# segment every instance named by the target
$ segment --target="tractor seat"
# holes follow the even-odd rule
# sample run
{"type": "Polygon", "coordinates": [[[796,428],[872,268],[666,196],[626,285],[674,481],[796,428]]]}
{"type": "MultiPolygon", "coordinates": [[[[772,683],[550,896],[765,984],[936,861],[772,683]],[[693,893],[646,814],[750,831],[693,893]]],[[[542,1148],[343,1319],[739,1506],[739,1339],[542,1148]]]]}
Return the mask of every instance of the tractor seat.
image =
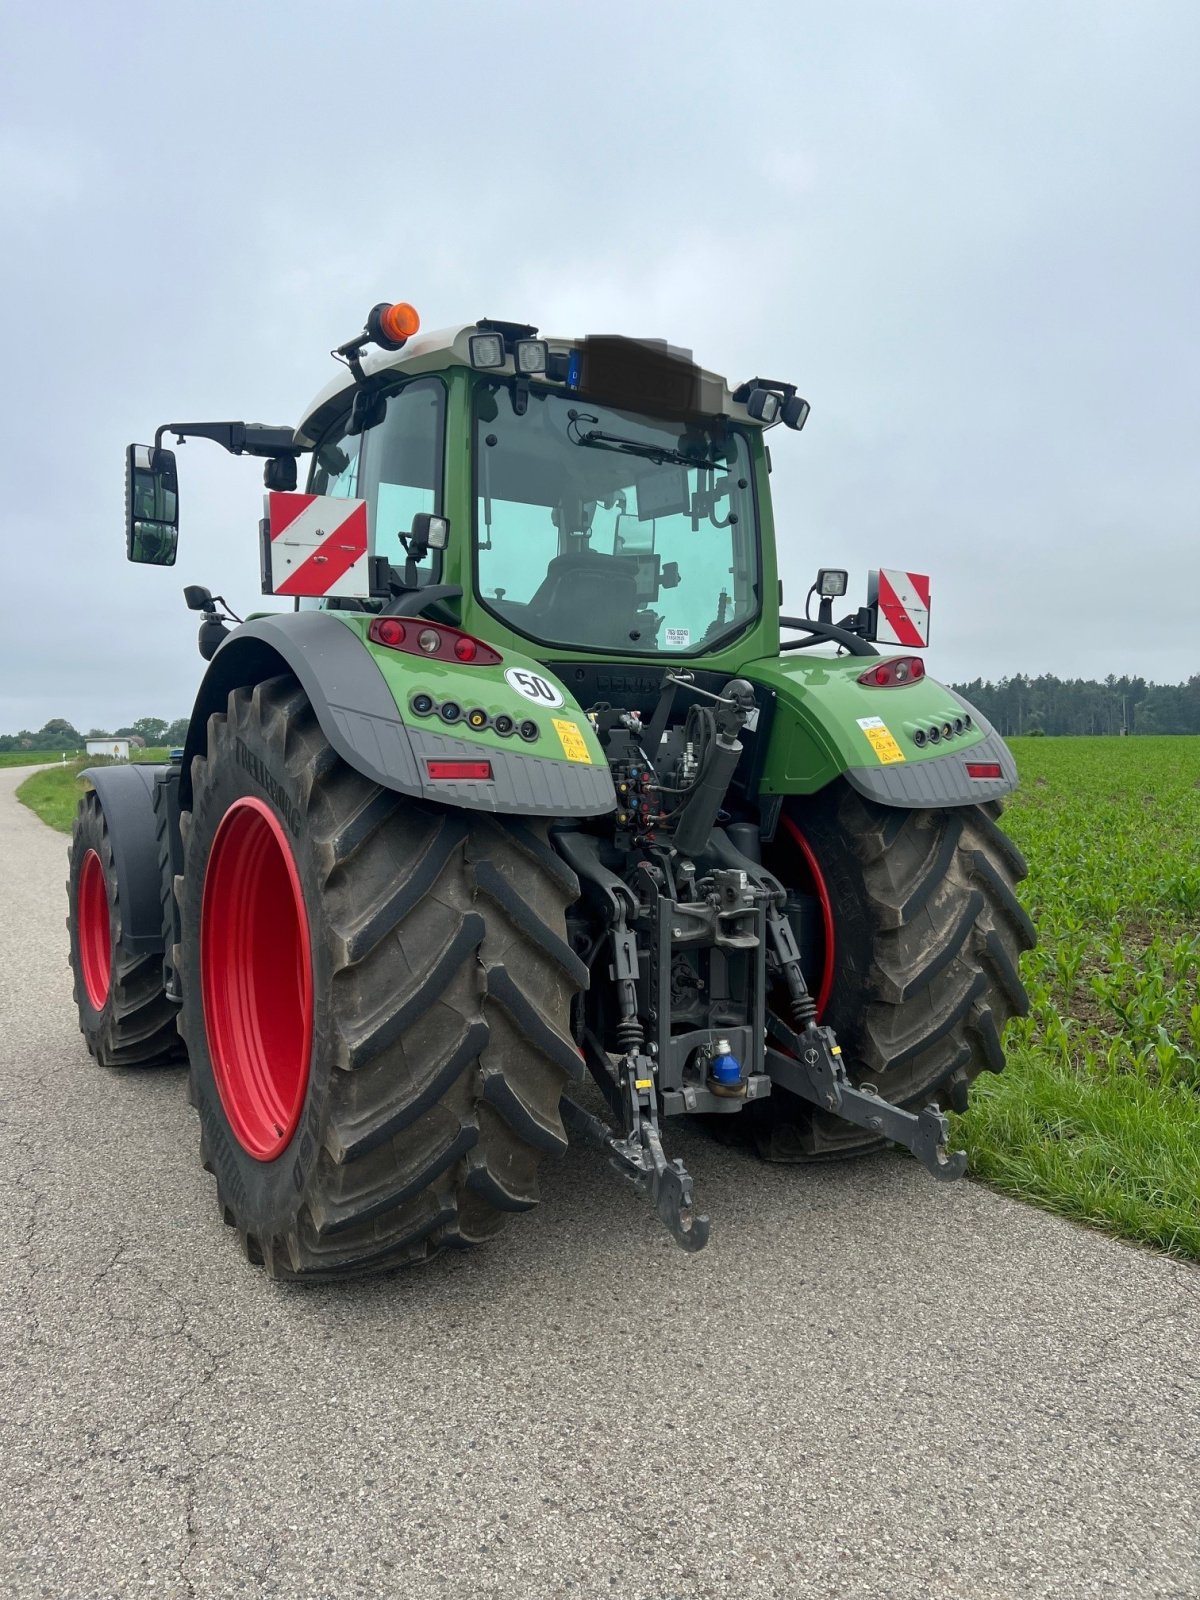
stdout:
{"type": "Polygon", "coordinates": [[[529,614],[539,630],[554,639],[589,644],[610,644],[637,625],[638,599],[636,558],[580,550],[551,559],[545,577],[529,603],[529,614]]]}

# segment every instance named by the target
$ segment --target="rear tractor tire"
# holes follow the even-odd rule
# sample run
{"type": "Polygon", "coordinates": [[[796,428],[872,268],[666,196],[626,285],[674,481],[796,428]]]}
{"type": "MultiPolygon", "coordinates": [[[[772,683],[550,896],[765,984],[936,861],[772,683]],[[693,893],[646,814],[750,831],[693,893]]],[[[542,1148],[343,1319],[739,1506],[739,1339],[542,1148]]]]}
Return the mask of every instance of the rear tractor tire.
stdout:
{"type": "MultiPolygon", "coordinates": [[[[1035,944],[1035,932],[1014,891],[1027,871],[1023,856],[997,825],[998,806],[915,811],[879,806],[840,782],[807,801],[789,801],[765,861],[782,882],[819,902],[820,957],[806,973],[824,1022],[834,1028],[852,1080],[874,1085],[885,1098],[915,1111],[931,1103],[960,1112],[966,1110],[970,1083],[980,1072],[1004,1069],[1002,1035],[1008,1018],[1028,1012],[1028,1000],[1018,972],[1019,956],[1035,944]]],[[[881,1146],[879,1138],[778,1089],[760,1108],[756,1129],[761,1151],[772,1160],[798,1161],[855,1155],[881,1146]]]]}
{"type": "Polygon", "coordinates": [[[248,1256],[279,1278],[323,1278],[389,1269],[494,1235],[508,1216],[538,1202],[538,1158],[567,1147],[558,1104],[565,1081],[582,1070],[569,1030],[570,1003],[588,975],[565,938],[565,908],[578,896],[577,880],[548,844],[545,825],[426,805],[381,787],[343,763],[325,739],[307,699],[293,677],[282,676],[230,693],[226,712],[209,719],[206,754],[192,763],[193,807],[182,819],[186,869],[177,886],[181,910],[182,1029],[191,1058],[190,1095],[201,1119],[201,1160],[214,1174],[224,1219],[239,1231],[248,1256]]]}
{"type": "Polygon", "coordinates": [[[122,949],[122,909],[108,826],[97,794],[90,790],[79,800],[69,850],[68,905],[69,957],[80,1028],[88,1048],[99,1064],[113,1068],[156,1066],[180,1060],[182,1049],[176,1026],[176,1008],[164,992],[162,954],[131,955],[122,949]]]}

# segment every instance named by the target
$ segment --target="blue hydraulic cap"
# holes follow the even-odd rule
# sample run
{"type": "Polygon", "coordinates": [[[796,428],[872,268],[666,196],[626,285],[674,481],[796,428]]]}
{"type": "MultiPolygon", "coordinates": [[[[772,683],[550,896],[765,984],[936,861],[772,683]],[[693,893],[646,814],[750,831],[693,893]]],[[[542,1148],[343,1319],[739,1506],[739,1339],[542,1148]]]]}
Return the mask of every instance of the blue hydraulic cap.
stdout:
{"type": "Polygon", "coordinates": [[[718,1053],[713,1057],[710,1068],[710,1076],[714,1082],[724,1087],[736,1087],[742,1080],[742,1068],[740,1063],[730,1051],[729,1041],[723,1039],[718,1041],[717,1047],[718,1053]]]}

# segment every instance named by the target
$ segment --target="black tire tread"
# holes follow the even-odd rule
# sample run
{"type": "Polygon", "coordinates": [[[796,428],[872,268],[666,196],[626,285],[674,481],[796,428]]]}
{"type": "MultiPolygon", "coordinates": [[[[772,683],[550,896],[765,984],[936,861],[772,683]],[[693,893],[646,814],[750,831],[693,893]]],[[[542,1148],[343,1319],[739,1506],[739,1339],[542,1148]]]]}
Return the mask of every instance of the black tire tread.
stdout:
{"type": "MultiPolygon", "coordinates": [[[[435,808],[380,788],[331,753],[304,693],[285,676],[231,693],[227,713],[210,718],[207,756],[194,760],[192,778],[197,804],[209,781],[209,763],[225,760],[231,731],[283,747],[286,766],[302,795],[305,829],[320,874],[322,913],[332,965],[333,1054],[323,1137],[291,1225],[271,1237],[257,1237],[217,1175],[219,1201],[239,1230],[248,1255],[277,1277],[320,1278],[387,1270],[491,1235],[510,1213],[537,1204],[537,1153],[566,1146],[558,1104],[565,1080],[580,1063],[569,1033],[570,1002],[588,975],[565,940],[565,909],[578,894],[577,880],[548,843],[544,825],[435,808]]],[[[202,1026],[199,1007],[185,992],[183,1030],[202,1026]]]]}
{"type": "Polygon", "coordinates": [[[142,1068],[178,1063],[183,1052],[176,1028],[176,1008],[164,990],[162,957],[158,954],[131,955],[121,948],[122,914],[108,825],[97,793],[90,789],[81,797],[73,824],[68,859],[71,864],[89,848],[96,848],[108,883],[114,942],[109,1000],[99,1017],[92,1011],[82,979],[74,921],[75,909],[71,900],[74,869],[68,879],[70,953],[68,959],[73,978],[72,995],[78,1009],[81,1030],[89,1051],[100,1065],[110,1068],[142,1068]]]}
{"type": "MultiPolygon", "coordinates": [[[[1004,1069],[1003,1030],[1009,1016],[1025,1014],[1029,1003],[1017,969],[1020,955],[1036,941],[1033,927],[1014,890],[1027,870],[1023,855],[996,824],[996,811],[975,807],[937,811],[907,811],[879,806],[843,784],[833,815],[840,846],[855,857],[873,940],[871,970],[852,976],[859,1002],[838,1021],[838,1034],[852,1078],[873,1083],[886,1098],[915,1110],[932,1103],[964,1111],[970,1083],[980,1072],[1004,1069]]],[[[759,1147],[774,1160],[806,1160],[852,1155],[880,1146],[868,1132],[807,1106],[796,1117],[796,1101],[789,1112],[773,1114],[759,1147]]]]}

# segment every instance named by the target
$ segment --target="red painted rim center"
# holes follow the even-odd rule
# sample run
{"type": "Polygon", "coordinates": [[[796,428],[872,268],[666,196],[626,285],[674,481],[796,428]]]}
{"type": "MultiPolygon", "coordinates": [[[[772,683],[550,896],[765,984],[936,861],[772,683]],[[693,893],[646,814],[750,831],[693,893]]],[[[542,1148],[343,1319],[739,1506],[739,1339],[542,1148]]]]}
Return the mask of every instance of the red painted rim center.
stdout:
{"type": "Polygon", "coordinates": [[[216,1084],[228,1121],[241,1146],[257,1160],[270,1161],[284,1153],[296,1129],[306,1096],[311,1054],[313,1001],[310,931],[298,870],[280,820],[265,802],[248,796],[233,802],[216,831],[206,870],[202,902],[200,952],[205,1027],[216,1084]]]}
{"type": "Polygon", "coordinates": [[[835,936],[832,903],[827,885],[815,855],[797,824],[786,813],[781,819],[784,832],[799,852],[798,872],[787,876],[784,880],[792,889],[816,895],[820,905],[824,935],[824,948],[820,981],[816,996],[818,1018],[822,1016],[828,1003],[833,986],[835,963],[835,936]]]}
{"type": "Polygon", "coordinates": [[[78,880],[76,918],[82,977],[89,1001],[94,1010],[101,1011],[107,1002],[111,980],[112,943],[110,913],[104,867],[95,849],[88,849],[83,859],[78,880]]]}

